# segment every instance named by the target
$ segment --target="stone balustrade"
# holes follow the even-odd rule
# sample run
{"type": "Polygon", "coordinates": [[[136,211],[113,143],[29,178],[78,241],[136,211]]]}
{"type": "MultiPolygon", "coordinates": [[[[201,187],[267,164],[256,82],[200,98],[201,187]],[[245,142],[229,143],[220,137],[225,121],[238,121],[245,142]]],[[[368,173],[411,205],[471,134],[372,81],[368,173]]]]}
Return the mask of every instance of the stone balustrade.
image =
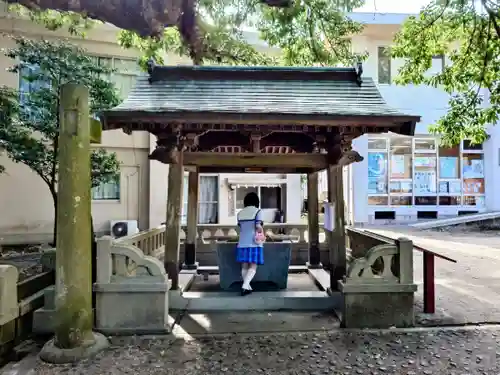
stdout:
{"type": "Polygon", "coordinates": [[[164,225],[155,228],[140,232],[139,233],[117,239],[115,241],[118,243],[132,245],[140,249],[145,255],[149,256],[153,256],[157,258],[160,256],[164,249],[165,241],[165,226],[164,225]]]}
{"type": "MultiPolygon", "coordinates": [[[[157,258],[143,254],[143,250],[125,239],[114,240],[108,236],[98,239],[97,264],[97,280],[93,287],[96,294],[96,328],[107,334],[145,334],[164,333],[169,331],[168,320],[168,292],[170,288],[170,283],[163,264],[157,258]]],[[[149,250],[159,245],[154,236],[148,237],[141,233],[132,240],[149,250]]]]}
{"type": "MultiPolygon", "coordinates": [[[[212,266],[217,264],[216,257],[216,249],[214,245],[220,237],[237,236],[237,225],[199,224],[197,228],[196,259],[199,264],[203,266],[212,266]]],[[[265,232],[272,235],[283,234],[291,236],[292,244],[292,254],[291,265],[304,265],[308,260],[308,226],[305,224],[297,224],[265,223],[265,232]]],[[[116,242],[135,246],[141,250],[146,255],[162,258],[165,242],[165,226],[164,225],[132,235],[117,239],[116,242]]],[[[320,232],[319,236],[321,260],[324,265],[329,265],[328,249],[326,243],[325,234],[322,225],[320,225],[320,232]]],[[[180,247],[181,261],[184,262],[184,241],[186,237],[187,230],[187,226],[182,226],[180,235],[181,241],[180,247]]]]}
{"type": "MultiPolygon", "coordinates": [[[[350,328],[387,328],[392,326],[405,327],[414,325],[414,294],[417,288],[413,280],[413,242],[405,238],[399,238],[394,244],[380,243],[368,249],[357,242],[344,280],[339,281],[339,287],[344,297],[343,326],[350,328]]],[[[365,233],[363,243],[377,241],[377,237],[370,239],[369,235],[365,233]]],[[[351,237],[360,240],[363,233],[356,233],[351,237]]]]}

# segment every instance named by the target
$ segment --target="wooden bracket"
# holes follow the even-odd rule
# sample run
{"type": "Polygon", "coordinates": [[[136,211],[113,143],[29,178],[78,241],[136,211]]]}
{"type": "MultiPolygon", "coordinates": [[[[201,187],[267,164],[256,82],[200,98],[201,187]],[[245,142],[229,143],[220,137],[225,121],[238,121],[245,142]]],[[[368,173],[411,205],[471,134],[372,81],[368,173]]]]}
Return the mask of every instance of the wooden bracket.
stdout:
{"type": "Polygon", "coordinates": [[[254,153],[258,153],[261,151],[260,142],[262,138],[262,134],[261,133],[253,132],[250,135],[251,144],[251,148],[254,153]]]}
{"type": "Polygon", "coordinates": [[[195,133],[189,133],[185,135],[185,142],[184,140],[186,150],[193,151],[195,151],[197,148],[198,144],[197,139],[198,135],[195,133]]]}

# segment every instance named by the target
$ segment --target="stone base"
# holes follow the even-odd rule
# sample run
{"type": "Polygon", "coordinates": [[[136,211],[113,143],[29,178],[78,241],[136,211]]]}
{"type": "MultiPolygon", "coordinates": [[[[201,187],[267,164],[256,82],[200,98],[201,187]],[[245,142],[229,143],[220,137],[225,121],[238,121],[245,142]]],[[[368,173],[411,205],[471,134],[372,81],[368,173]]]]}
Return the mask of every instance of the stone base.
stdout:
{"type": "Polygon", "coordinates": [[[93,333],[94,339],[87,343],[85,343],[80,347],[69,349],[58,348],[55,344],[54,338],[47,342],[42,349],[39,355],[42,360],[54,364],[62,364],[78,362],[83,359],[91,357],[109,346],[109,342],[106,337],[98,333],[93,333]]]}
{"type": "Polygon", "coordinates": [[[57,315],[55,310],[43,308],[41,308],[34,311],[33,316],[33,333],[42,335],[49,334],[54,334],[56,325],[55,323],[57,320],[56,315],[57,315]]]}
{"type": "Polygon", "coordinates": [[[323,264],[321,263],[316,264],[312,264],[308,262],[306,262],[306,265],[308,269],[323,269],[323,264]]]}
{"type": "Polygon", "coordinates": [[[196,262],[193,264],[187,264],[183,263],[182,268],[182,270],[197,270],[199,266],[199,264],[200,263],[196,262]]]}
{"type": "Polygon", "coordinates": [[[168,291],[170,286],[168,284],[152,283],[140,283],[112,284],[95,284],[94,289],[96,293],[96,330],[103,333],[113,335],[154,334],[164,334],[170,332],[170,327],[168,321],[168,313],[169,309],[168,300],[168,291]]]}
{"type": "Polygon", "coordinates": [[[384,291],[384,285],[377,285],[377,288],[372,285],[367,286],[369,290],[362,291],[363,285],[351,286],[352,290],[345,284],[339,281],[339,287],[342,292],[344,301],[344,306],[342,316],[342,327],[347,328],[379,328],[402,327],[410,327],[414,326],[414,293],[416,289],[416,285],[399,285],[397,290],[390,290],[384,291]],[[379,291],[372,290],[379,289],[379,291]]]}

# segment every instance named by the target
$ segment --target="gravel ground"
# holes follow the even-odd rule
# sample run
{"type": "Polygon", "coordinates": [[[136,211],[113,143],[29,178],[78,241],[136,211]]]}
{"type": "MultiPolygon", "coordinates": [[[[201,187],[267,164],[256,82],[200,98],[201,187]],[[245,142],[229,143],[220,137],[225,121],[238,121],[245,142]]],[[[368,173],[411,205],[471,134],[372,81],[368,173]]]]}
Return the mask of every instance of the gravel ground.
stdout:
{"type": "Polygon", "coordinates": [[[500,357],[500,329],[473,329],[398,333],[394,332],[382,333],[339,332],[325,333],[297,333],[282,335],[240,336],[201,338],[188,341],[182,340],[152,340],[129,338],[114,340],[113,346],[90,361],[86,360],[76,365],[56,366],[39,363],[34,373],[42,375],[63,374],[85,374],[89,375],[120,374],[184,374],[188,375],[227,374],[355,374],[380,375],[387,374],[410,375],[464,375],[479,374],[498,375],[500,371],[497,361],[500,357]]]}

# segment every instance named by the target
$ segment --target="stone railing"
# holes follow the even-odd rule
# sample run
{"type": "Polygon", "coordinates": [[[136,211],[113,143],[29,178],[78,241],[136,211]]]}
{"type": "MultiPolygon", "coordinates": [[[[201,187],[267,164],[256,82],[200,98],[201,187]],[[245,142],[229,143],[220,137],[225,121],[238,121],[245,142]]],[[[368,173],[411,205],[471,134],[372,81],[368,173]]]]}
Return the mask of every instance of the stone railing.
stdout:
{"type": "Polygon", "coordinates": [[[165,240],[165,226],[160,226],[155,228],[140,232],[136,234],[120,238],[115,240],[118,243],[132,245],[140,249],[144,254],[149,256],[160,257],[164,250],[165,240]]]}
{"type": "MultiPolygon", "coordinates": [[[[217,237],[233,236],[237,236],[237,225],[201,224],[197,226],[197,237],[199,242],[205,244],[215,242],[217,237]]],[[[298,243],[308,243],[308,226],[304,224],[293,224],[265,223],[265,232],[269,234],[282,234],[295,237],[291,242],[298,243]]],[[[184,241],[187,229],[186,226],[181,226],[181,241],[184,241]]],[[[324,227],[320,226],[320,242],[324,242],[325,238],[323,228],[324,227]]]]}
{"type": "Polygon", "coordinates": [[[407,327],[414,325],[414,293],[417,288],[413,280],[413,242],[403,237],[390,244],[383,242],[377,237],[356,230],[348,229],[347,233],[352,247],[352,257],[344,280],[339,281],[339,287],[344,297],[343,326],[351,328],[387,328],[393,326],[407,327]],[[378,242],[378,243],[370,248],[362,244],[378,242]]]}
{"type": "MultiPolygon", "coordinates": [[[[97,264],[97,280],[94,286],[96,294],[96,328],[108,334],[142,334],[168,332],[168,291],[171,285],[163,265],[157,258],[145,255],[140,248],[121,239],[117,241],[108,236],[98,239],[97,264]]],[[[150,248],[151,242],[144,237],[140,241],[150,248]]]]}
{"type": "MultiPolygon", "coordinates": [[[[214,245],[218,237],[237,236],[237,225],[201,224],[197,226],[197,244],[196,242],[197,261],[201,265],[216,265],[216,250],[214,245]]],[[[303,265],[308,261],[308,226],[304,224],[281,224],[273,223],[271,224],[265,224],[265,231],[269,234],[284,234],[292,237],[292,264],[303,265]]],[[[156,257],[161,259],[164,251],[165,237],[164,239],[165,226],[161,226],[156,228],[141,232],[137,234],[121,238],[116,240],[117,243],[133,245],[142,250],[144,254],[156,257]]],[[[319,237],[320,243],[321,260],[324,265],[329,265],[328,251],[324,231],[321,224],[319,237]]],[[[184,242],[186,237],[187,227],[182,225],[180,237],[181,239],[180,250],[181,262],[184,262],[184,242]]]]}

